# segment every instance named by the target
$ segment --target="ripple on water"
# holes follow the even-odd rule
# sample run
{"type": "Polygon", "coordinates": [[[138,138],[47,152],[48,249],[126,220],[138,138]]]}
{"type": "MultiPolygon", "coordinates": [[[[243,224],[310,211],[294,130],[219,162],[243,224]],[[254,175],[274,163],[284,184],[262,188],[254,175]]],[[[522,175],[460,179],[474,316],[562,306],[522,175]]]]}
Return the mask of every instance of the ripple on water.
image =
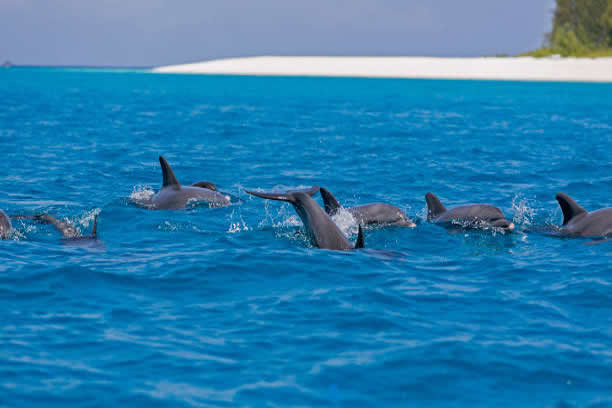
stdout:
{"type": "MultiPolygon", "coordinates": [[[[564,190],[589,210],[610,206],[610,86],[589,84],[190,76],[23,68],[0,71],[0,145],[7,171],[0,178],[0,208],[10,214],[52,213],[87,235],[97,215],[100,249],[77,247],[63,241],[54,227],[16,219],[13,239],[0,241],[0,405],[33,407],[102,405],[137,406],[497,406],[501,407],[604,406],[610,405],[612,351],[609,244],[582,245],[590,240],[561,239],[550,235],[563,220],[554,194],[564,190]],[[283,191],[316,185],[328,186],[345,206],[384,200],[405,210],[418,227],[366,229],[364,251],[339,252],[314,249],[292,205],[252,197],[242,190],[283,191]],[[152,211],[132,203],[147,203],[160,185],[158,155],[167,154],[181,180],[209,180],[237,201],[229,207],[213,209],[195,204],[184,210],[152,211]],[[425,192],[436,192],[448,207],[481,201],[497,206],[518,226],[515,233],[447,229],[426,222],[425,192]]],[[[354,241],[358,224],[343,210],[332,219],[354,241]]]]}

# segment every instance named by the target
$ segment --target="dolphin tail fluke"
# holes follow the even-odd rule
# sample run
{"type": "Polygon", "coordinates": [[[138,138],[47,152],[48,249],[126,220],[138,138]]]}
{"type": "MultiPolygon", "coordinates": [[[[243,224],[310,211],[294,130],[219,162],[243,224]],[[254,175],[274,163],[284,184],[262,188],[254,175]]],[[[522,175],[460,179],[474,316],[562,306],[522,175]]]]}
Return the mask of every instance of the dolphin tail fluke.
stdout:
{"type": "Polygon", "coordinates": [[[172,169],[169,164],[164,157],[160,155],[159,159],[162,170],[163,182],[163,187],[173,186],[179,189],[180,185],[172,169]]]}
{"type": "Polygon", "coordinates": [[[196,183],[195,183],[191,186],[197,187],[209,189],[215,191],[217,191],[217,189],[216,185],[210,182],[205,181],[201,181],[196,183]]]}
{"type": "Polygon", "coordinates": [[[587,211],[575,202],[571,197],[564,193],[558,193],[556,196],[557,201],[558,201],[563,213],[563,225],[566,225],[573,218],[580,214],[587,213],[587,211]]]}
{"type": "Polygon", "coordinates": [[[267,193],[245,190],[247,193],[261,198],[273,200],[289,202],[293,202],[294,200],[291,194],[289,193],[267,193]]]}
{"type": "Polygon", "coordinates": [[[97,237],[97,225],[98,215],[95,215],[94,218],[94,222],[93,224],[91,236],[94,238],[97,237]]]}
{"type": "Polygon", "coordinates": [[[307,195],[312,196],[319,191],[319,186],[314,186],[310,188],[303,190],[299,190],[291,191],[283,193],[275,193],[257,192],[253,191],[245,190],[247,193],[258,197],[272,200],[283,201],[292,203],[296,201],[293,196],[293,193],[299,192],[309,194],[307,195]]]}
{"type": "Polygon", "coordinates": [[[438,216],[447,211],[440,201],[437,196],[432,193],[428,192],[425,196],[428,208],[428,212],[427,219],[430,220],[438,216]]]}
{"type": "Polygon", "coordinates": [[[329,215],[333,215],[342,207],[330,191],[325,188],[320,188],[320,193],[324,203],[325,212],[329,215]]]}
{"type": "Polygon", "coordinates": [[[364,248],[365,244],[364,239],[364,235],[363,230],[361,225],[359,225],[358,236],[355,245],[354,249],[360,249],[364,248]]]}

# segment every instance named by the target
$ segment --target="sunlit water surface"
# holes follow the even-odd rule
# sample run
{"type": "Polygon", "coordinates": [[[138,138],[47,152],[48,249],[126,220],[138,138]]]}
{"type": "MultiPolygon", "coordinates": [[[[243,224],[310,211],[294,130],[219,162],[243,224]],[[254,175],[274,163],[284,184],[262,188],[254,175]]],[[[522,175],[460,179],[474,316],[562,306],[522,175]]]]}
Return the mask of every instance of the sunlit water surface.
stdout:
{"type": "MultiPolygon", "coordinates": [[[[459,81],[214,77],[17,68],[0,71],[0,208],[11,214],[49,213],[68,220],[87,236],[98,213],[99,242],[82,247],[63,241],[53,227],[16,219],[13,239],[0,242],[0,405],[10,407],[93,406],[407,407],[465,406],[508,407],[600,407],[612,405],[612,244],[585,245],[589,240],[557,238],[543,232],[560,223],[563,216],[553,196],[563,190],[589,210],[612,206],[612,85],[459,81]],[[346,207],[381,200],[397,205],[419,223],[415,229],[390,228],[365,231],[366,250],[347,253],[312,249],[291,206],[246,195],[244,188],[269,190],[313,186],[327,186],[346,207]],[[158,156],[165,155],[181,182],[211,181],[238,200],[227,208],[192,207],[185,210],[150,211],[130,204],[130,199],[146,198],[162,185],[158,156]],[[449,230],[426,223],[424,193],[435,192],[448,207],[477,201],[497,205],[518,225],[516,234],[449,230]]],[[[348,216],[335,219],[353,242],[357,227],[348,216]]]]}

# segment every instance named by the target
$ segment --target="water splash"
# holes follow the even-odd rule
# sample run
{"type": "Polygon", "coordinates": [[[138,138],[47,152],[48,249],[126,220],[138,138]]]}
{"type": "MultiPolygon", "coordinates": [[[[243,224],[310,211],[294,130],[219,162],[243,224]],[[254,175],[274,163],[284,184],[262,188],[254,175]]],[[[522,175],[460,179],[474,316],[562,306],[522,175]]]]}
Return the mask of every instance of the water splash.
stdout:
{"type": "Polygon", "coordinates": [[[427,221],[428,211],[428,210],[427,206],[423,206],[420,211],[416,213],[414,217],[416,219],[414,220],[419,219],[423,221],[427,221]]]}
{"type": "Polygon", "coordinates": [[[151,200],[155,193],[152,187],[148,185],[138,185],[134,186],[130,195],[129,200],[135,203],[145,205],[149,204],[151,200]]]}
{"type": "MultiPolygon", "coordinates": [[[[258,227],[260,229],[268,225],[277,228],[284,228],[300,226],[303,224],[290,206],[285,204],[280,206],[276,213],[270,206],[270,200],[264,200],[265,217],[259,222],[258,227]]],[[[288,187],[284,185],[278,185],[273,187],[270,191],[291,191],[305,189],[311,187],[302,185],[295,187],[288,187]]],[[[258,189],[256,191],[262,191],[264,190],[258,189]]]]}
{"type": "Polygon", "coordinates": [[[358,224],[357,222],[350,212],[343,208],[341,208],[331,217],[334,222],[343,233],[346,236],[356,235],[358,232],[358,224]]]}
{"type": "Polygon", "coordinates": [[[514,195],[512,202],[512,213],[514,214],[512,220],[517,226],[529,227],[532,226],[536,215],[536,210],[535,201],[536,200],[524,197],[521,193],[514,195]]]}
{"type": "Polygon", "coordinates": [[[171,232],[179,231],[180,230],[179,225],[166,220],[162,224],[158,225],[158,229],[162,231],[171,232]]]}
{"type": "Polygon", "coordinates": [[[101,213],[101,208],[94,208],[77,217],[75,221],[75,225],[77,225],[84,229],[86,229],[91,225],[93,225],[93,222],[96,217],[101,213]]]}
{"type": "Polygon", "coordinates": [[[227,232],[232,233],[237,233],[243,231],[249,231],[249,228],[247,224],[243,218],[240,210],[238,210],[238,214],[235,216],[239,219],[235,222],[234,223],[234,218],[236,211],[233,210],[230,216],[230,225],[227,232]]]}
{"type": "Polygon", "coordinates": [[[458,229],[488,231],[494,236],[498,234],[504,235],[509,232],[502,228],[493,226],[485,220],[479,219],[463,219],[457,220],[453,219],[450,223],[458,229]]]}

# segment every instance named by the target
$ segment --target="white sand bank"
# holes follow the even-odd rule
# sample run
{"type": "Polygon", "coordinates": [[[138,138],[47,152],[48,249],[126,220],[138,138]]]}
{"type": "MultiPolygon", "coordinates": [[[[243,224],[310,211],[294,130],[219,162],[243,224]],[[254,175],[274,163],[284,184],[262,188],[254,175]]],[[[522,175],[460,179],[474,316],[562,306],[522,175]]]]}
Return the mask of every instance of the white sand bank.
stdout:
{"type": "Polygon", "coordinates": [[[612,82],[612,58],[601,58],[597,59],[512,57],[506,58],[441,58],[419,57],[251,57],[216,60],[197,63],[159,67],[152,70],[155,72],[168,73],[254,75],[277,76],[319,76],[352,77],[420,78],[433,79],[463,79],[553,81],[612,82]]]}

